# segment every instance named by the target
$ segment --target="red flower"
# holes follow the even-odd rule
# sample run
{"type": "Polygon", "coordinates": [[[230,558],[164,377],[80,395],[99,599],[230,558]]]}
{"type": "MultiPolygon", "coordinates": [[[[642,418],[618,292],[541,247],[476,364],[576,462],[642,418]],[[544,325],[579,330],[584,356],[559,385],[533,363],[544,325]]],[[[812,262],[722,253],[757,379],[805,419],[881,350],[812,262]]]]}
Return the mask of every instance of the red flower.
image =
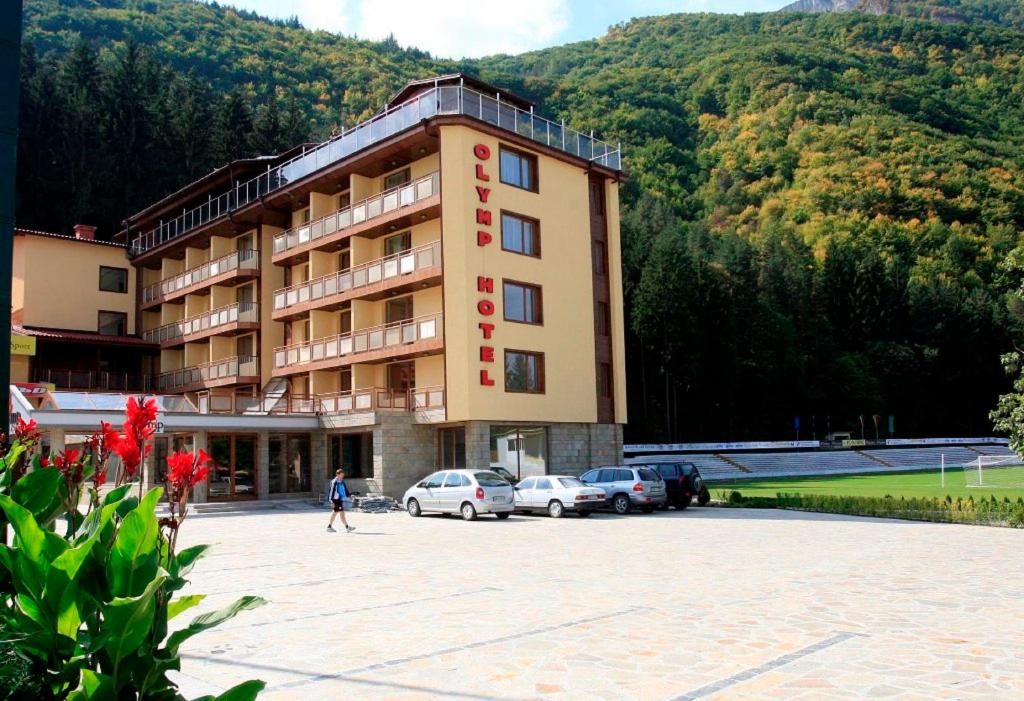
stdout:
{"type": "Polygon", "coordinates": [[[186,452],[175,452],[166,459],[169,469],[167,479],[169,487],[169,499],[174,502],[183,503],[189,490],[207,478],[210,470],[208,465],[212,463],[210,456],[200,448],[197,454],[186,452]]]}
{"type": "Polygon", "coordinates": [[[50,459],[47,457],[42,457],[40,460],[40,467],[45,468],[49,467],[50,465],[50,459]]]}
{"type": "Polygon", "coordinates": [[[141,463],[142,459],[142,455],[138,443],[130,439],[126,436],[122,440],[118,441],[115,452],[120,458],[124,466],[124,473],[129,479],[133,478],[141,463]]]}
{"type": "Polygon", "coordinates": [[[27,422],[20,416],[18,415],[15,430],[15,435],[18,440],[35,442],[39,437],[39,433],[37,429],[37,423],[34,419],[27,422]]]}
{"type": "Polygon", "coordinates": [[[66,482],[72,486],[76,486],[82,482],[84,474],[83,466],[79,459],[80,455],[79,451],[74,449],[69,449],[56,455],[53,459],[53,464],[63,475],[66,482]]]}

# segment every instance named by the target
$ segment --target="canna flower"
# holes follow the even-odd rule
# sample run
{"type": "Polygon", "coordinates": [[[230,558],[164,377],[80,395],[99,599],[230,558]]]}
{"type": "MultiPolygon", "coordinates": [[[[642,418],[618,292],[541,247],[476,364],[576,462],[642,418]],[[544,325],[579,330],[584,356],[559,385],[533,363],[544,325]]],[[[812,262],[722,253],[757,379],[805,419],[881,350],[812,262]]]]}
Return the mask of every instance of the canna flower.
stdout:
{"type": "Polygon", "coordinates": [[[37,427],[37,423],[34,419],[27,422],[20,416],[18,416],[15,428],[15,435],[18,440],[23,441],[34,442],[39,439],[39,433],[37,427]]]}

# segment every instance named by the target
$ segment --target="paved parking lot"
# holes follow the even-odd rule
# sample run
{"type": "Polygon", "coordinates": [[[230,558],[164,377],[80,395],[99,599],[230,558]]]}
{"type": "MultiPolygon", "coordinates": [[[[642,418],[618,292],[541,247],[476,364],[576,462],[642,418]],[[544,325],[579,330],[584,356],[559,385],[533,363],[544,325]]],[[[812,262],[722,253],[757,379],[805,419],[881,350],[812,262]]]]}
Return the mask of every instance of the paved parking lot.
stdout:
{"type": "Polygon", "coordinates": [[[588,520],[516,516],[502,523],[490,517],[468,524],[454,518],[353,514],[357,533],[325,533],[326,513],[303,509],[196,518],[188,522],[182,541],[218,543],[193,574],[194,591],[210,594],[203,608],[223,605],[242,592],[260,594],[272,602],[194,639],[186,648],[180,681],[186,696],[217,692],[249,677],[266,680],[266,699],[359,698],[550,699],[829,698],[1024,698],[1024,531],[783,512],[713,509],[623,517],[597,515],[588,520]]]}

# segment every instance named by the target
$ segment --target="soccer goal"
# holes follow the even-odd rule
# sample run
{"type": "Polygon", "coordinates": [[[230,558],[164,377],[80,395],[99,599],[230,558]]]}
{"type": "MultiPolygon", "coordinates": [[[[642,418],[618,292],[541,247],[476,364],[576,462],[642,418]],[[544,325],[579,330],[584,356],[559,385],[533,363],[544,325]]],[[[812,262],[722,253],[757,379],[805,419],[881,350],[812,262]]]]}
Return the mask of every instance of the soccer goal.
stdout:
{"type": "Polygon", "coordinates": [[[1024,460],[1017,456],[992,456],[980,455],[976,458],[962,465],[966,487],[973,488],[1024,488],[1024,460]]]}

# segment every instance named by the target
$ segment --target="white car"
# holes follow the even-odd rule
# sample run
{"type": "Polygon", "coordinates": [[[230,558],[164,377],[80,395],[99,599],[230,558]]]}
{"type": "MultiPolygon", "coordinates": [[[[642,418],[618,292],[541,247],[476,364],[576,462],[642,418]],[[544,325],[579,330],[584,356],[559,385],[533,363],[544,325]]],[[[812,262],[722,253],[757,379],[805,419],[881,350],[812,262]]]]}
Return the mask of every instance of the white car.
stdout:
{"type": "Polygon", "coordinates": [[[467,521],[475,520],[478,514],[492,513],[499,519],[506,519],[514,511],[513,488],[504,478],[489,470],[456,469],[435,472],[414,486],[409,488],[403,497],[403,503],[410,516],[417,517],[427,512],[458,513],[467,521]]]}
{"type": "Polygon", "coordinates": [[[602,489],[586,485],[577,478],[563,475],[547,475],[523,478],[515,487],[515,510],[523,512],[545,512],[553,518],[558,518],[568,511],[576,512],[582,517],[587,517],[594,511],[605,504],[606,494],[602,489]]]}

